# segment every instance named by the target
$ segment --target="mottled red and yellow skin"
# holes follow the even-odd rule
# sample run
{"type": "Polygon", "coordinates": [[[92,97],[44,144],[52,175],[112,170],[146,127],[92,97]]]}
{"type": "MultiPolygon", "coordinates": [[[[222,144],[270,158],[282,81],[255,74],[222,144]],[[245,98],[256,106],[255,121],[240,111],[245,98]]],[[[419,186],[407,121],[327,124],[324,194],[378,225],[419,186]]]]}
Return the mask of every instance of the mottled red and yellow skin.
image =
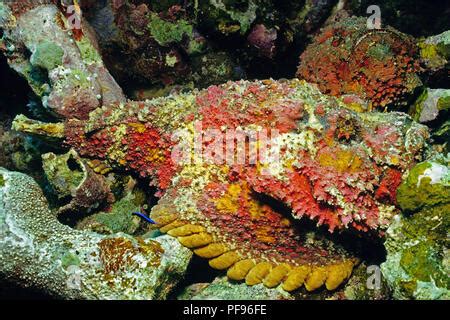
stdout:
{"type": "MultiPolygon", "coordinates": [[[[396,211],[395,194],[403,173],[421,158],[428,136],[427,130],[404,114],[396,113],[355,113],[339,100],[321,94],[317,88],[299,80],[281,82],[267,80],[251,82],[231,82],[196,92],[143,102],[135,102],[99,109],[91,114],[89,121],[69,120],[65,125],[66,144],[74,148],[84,157],[105,160],[111,167],[132,172],[151,181],[158,189],[159,203],[152,209],[152,216],[164,232],[177,236],[183,244],[194,249],[201,249],[198,254],[211,259],[210,264],[217,269],[229,269],[229,277],[239,279],[243,270],[247,272],[247,282],[253,284],[255,279],[250,267],[255,264],[256,272],[267,272],[265,263],[269,262],[278,276],[285,265],[302,275],[304,265],[310,268],[304,281],[307,288],[314,289],[326,283],[328,288],[333,288],[347,278],[355,261],[343,250],[325,238],[312,238],[297,226],[295,220],[305,216],[332,231],[349,229],[359,232],[382,235],[396,211]],[[191,148],[190,161],[181,163],[172,157],[180,142],[194,145],[194,134],[200,129],[204,131],[215,129],[215,135],[243,128],[278,134],[269,147],[279,149],[279,159],[269,166],[261,160],[251,163],[247,157],[245,163],[229,163],[220,158],[199,159],[199,155],[191,148]]],[[[200,150],[204,151],[215,142],[209,138],[203,138],[200,150]]],[[[263,142],[258,136],[253,142],[259,146],[263,142]]],[[[288,289],[294,288],[287,279],[283,278],[288,289]]],[[[226,139],[218,141],[226,148],[226,139]]],[[[278,279],[274,274],[269,285],[278,279]]],[[[250,141],[243,144],[249,149],[250,141]]]]}
{"type": "Polygon", "coordinates": [[[301,79],[317,84],[323,93],[338,96],[355,94],[368,101],[373,107],[400,106],[405,104],[408,98],[421,83],[417,75],[421,69],[417,60],[418,50],[413,38],[390,27],[381,29],[368,29],[366,25],[367,20],[363,18],[351,17],[330,25],[323,29],[320,33],[301,55],[297,75],[301,79]]]}
{"type": "MultiPolygon", "coordinates": [[[[404,145],[412,132],[407,132],[410,127],[421,137],[427,134],[424,128],[415,124],[405,116],[398,114],[359,114],[344,108],[342,103],[323,96],[311,86],[298,82],[285,82],[266,81],[233,83],[211,87],[192,96],[188,95],[169,98],[178,110],[164,110],[164,99],[155,102],[129,102],[119,111],[111,107],[92,114],[88,124],[69,119],[67,126],[67,144],[77,149],[83,156],[108,160],[113,168],[118,166],[152,179],[152,184],[158,187],[162,194],[172,185],[171,181],[184,167],[172,161],[171,150],[175,143],[171,137],[172,133],[195,121],[201,121],[203,130],[214,129],[226,130],[251,126],[277,131],[288,140],[293,138],[288,134],[296,134],[303,129],[311,134],[314,138],[304,138],[293,152],[297,163],[283,163],[282,178],[277,178],[270,174],[259,175],[257,165],[232,164],[226,166],[230,182],[245,180],[252,190],[263,193],[288,204],[293,210],[294,216],[308,215],[329,226],[331,230],[352,227],[365,231],[377,229],[387,223],[380,220],[378,204],[395,205],[395,192],[404,171],[420,157],[420,146],[404,145]],[[340,191],[345,202],[356,206],[360,219],[341,213],[345,209],[337,203],[336,198],[328,188],[335,185],[340,191]],[[166,123],[171,118],[158,122],[159,113],[174,112],[176,122],[166,123]],[[310,105],[300,99],[294,101],[293,96],[300,94],[310,99],[318,98],[316,105],[310,105]],[[314,142],[314,155],[310,147],[301,145],[307,141],[314,142]],[[186,111],[181,105],[186,99],[192,104],[186,111]],[[395,119],[402,122],[400,127],[394,124],[395,119]],[[311,92],[299,92],[302,86],[311,92]],[[350,181],[364,185],[355,186],[350,181]]],[[[281,148],[282,157],[288,152],[282,149],[290,146],[281,148]]],[[[209,142],[203,141],[205,147],[209,142]]]]}

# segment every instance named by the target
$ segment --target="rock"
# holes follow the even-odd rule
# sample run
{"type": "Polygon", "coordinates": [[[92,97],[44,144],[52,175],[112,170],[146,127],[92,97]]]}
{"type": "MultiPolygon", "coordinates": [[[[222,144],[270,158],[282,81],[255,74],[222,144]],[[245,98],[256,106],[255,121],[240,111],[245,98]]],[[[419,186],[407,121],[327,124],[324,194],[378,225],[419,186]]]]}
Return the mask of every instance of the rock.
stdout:
{"type": "Polygon", "coordinates": [[[185,273],[192,254],[181,246],[176,239],[166,236],[151,239],[134,238],[122,233],[106,236],[102,236],[88,231],[77,231],[59,223],[49,209],[41,190],[32,178],[20,173],[0,169],[0,261],[0,274],[8,281],[25,286],[36,288],[53,296],[65,299],[164,299],[185,273]]]}
{"type": "Polygon", "coordinates": [[[442,205],[447,205],[450,201],[450,171],[448,165],[448,160],[442,160],[440,161],[426,161],[418,164],[410,171],[408,176],[399,187],[397,191],[397,201],[402,210],[408,212],[417,212],[424,208],[430,208],[442,205]]]}
{"type": "Polygon", "coordinates": [[[84,214],[89,213],[98,208],[113,202],[114,198],[104,176],[95,173],[78,155],[75,150],[71,150],[67,153],[62,155],[57,155],[53,153],[47,153],[42,156],[43,164],[43,168],[49,183],[58,199],[65,204],[57,210],[59,214],[67,212],[76,213],[84,212],[84,214]]]}
{"type": "Polygon", "coordinates": [[[413,119],[419,122],[424,123],[430,126],[432,137],[435,143],[442,144],[449,152],[447,143],[450,139],[450,121],[448,116],[450,112],[450,89],[434,89],[426,88],[414,104],[410,107],[409,112],[413,119]]]}
{"type": "Polygon", "coordinates": [[[450,298],[450,281],[448,276],[450,271],[448,241],[448,231],[450,227],[450,171],[448,167],[448,159],[440,159],[421,163],[412,169],[409,175],[398,190],[397,199],[400,207],[406,212],[412,212],[412,215],[398,215],[388,230],[385,245],[387,252],[386,262],[382,264],[382,272],[393,292],[393,297],[397,299],[442,299],[446,300],[450,298]]]}
{"type": "Polygon", "coordinates": [[[450,29],[438,35],[432,36],[427,38],[423,41],[419,43],[421,51],[421,56],[424,62],[428,69],[435,71],[444,68],[448,69],[449,65],[450,57],[450,29]]]}
{"type": "Polygon", "coordinates": [[[399,299],[450,299],[450,285],[448,277],[449,271],[449,253],[445,241],[450,225],[448,214],[450,206],[446,205],[430,209],[425,209],[408,218],[399,216],[388,231],[388,239],[385,244],[388,254],[386,262],[382,264],[382,272],[393,291],[394,298],[399,299]]]}
{"type": "Polygon", "coordinates": [[[125,97],[121,89],[105,68],[97,48],[97,44],[88,26],[83,19],[81,29],[67,30],[69,22],[62,17],[57,6],[40,2],[26,4],[19,11],[16,3],[0,2],[0,26],[3,32],[2,40],[5,44],[2,48],[10,66],[26,79],[37,96],[41,98],[46,109],[49,113],[58,118],[74,117],[79,118],[86,118],[89,112],[103,104],[125,102],[125,97]],[[80,32],[82,36],[75,36],[76,30],[80,32]]]}
{"type": "Polygon", "coordinates": [[[252,286],[248,286],[244,283],[232,283],[227,280],[227,277],[218,277],[211,284],[206,283],[194,284],[186,288],[178,297],[179,300],[286,300],[293,299],[291,295],[281,289],[268,289],[262,284],[252,286]]]}
{"type": "Polygon", "coordinates": [[[409,114],[417,121],[421,123],[426,123],[437,119],[440,114],[447,112],[450,108],[450,89],[433,89],[427,88],[422,94],[410,110],[409,114]]]}

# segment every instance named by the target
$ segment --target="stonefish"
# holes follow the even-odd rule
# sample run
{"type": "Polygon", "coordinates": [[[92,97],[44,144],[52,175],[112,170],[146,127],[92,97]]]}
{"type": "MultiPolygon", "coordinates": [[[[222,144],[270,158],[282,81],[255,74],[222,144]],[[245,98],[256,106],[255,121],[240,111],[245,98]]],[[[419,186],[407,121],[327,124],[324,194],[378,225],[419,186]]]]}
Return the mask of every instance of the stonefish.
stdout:
{"type": "Polygon", "coordinates": [[[158,189],[159,203],[151,209],[151,218],[156,221],[161,231],[175,237],[199,256],[208,259],[212,268],[226,270],[230,280],[244,280],[249,286],[261,283],[268,287],[282,286],[283,290],[292,291],[304,285],[309,292],[324,286],[332,291],[349,278],[358,259],[326,238],[316,238],[304,230],[298,220],[303,217],[316,222],[317,228],[336,233],[346,232],[367,236],[382,236],[396,212],[396,190],[404,173],[421,158],[427,145],[428,130],[403,113],[357,113],[339,99],[323,95],[316,87],[299,80],[279,81],[230,82],[203,90],[177,94],[144,102],[130,102],[103,107],[91,112],[88,120],[68,119],[63,123],[51,124],[32,121],[21,116],[15,120],[14,129],[64,138],[65,145],[76,150],[83,157],[102,161],[114,170],[128,171],[150,181],[158,189]]]}

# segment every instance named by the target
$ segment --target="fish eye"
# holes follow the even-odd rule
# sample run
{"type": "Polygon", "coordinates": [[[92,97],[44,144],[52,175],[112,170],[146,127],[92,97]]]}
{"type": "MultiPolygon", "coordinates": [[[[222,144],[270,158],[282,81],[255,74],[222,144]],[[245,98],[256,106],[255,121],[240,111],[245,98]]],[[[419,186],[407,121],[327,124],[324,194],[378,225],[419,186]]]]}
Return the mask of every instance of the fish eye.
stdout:
{"type": "Polygon", "coordinates": [[[337,140],[344,143],[348,143],[358,138],[359,128],[357,121],[353,116],[349,114],[339,115],[336,125],[336,136],[337,140]]]}

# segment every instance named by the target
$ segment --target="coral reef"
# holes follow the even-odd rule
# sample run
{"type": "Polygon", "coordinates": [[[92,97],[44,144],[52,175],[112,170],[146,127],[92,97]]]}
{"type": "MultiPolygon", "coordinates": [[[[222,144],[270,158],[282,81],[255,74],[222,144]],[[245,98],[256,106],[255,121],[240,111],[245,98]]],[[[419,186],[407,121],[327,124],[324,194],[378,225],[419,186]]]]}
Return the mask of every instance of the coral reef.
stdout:
{"type": "Polygon", "coordinates": [[[17,2],[0,1],[0,49],[10,65],[34,91],[26,110],[9,110],[1,125],[0,141],[12,144],[0,158],[1,163],[31,173],[42,189],[28,176],[0,168],[0,261],[0,276],[22,285],[35,287],[53,296],[65,298],[112,299],[163,299],[177,296],[176,290],[196,281],[178,282],[187,271],[193,252],[198,256],[190,265],[192,271],[198,261],[208,268],[208,278],[201,278],[178,297],[182,299],[378,299],[393,298],[448,298],[448,250],[447,240],[449,201],[448,160],[438,154],[447,148],[449,99],[445,79],[448,74],[448,32],[418,40],[389,27],[368,31],[365,18],[350,17],[352,4],[345,1],[210,0],[206,1],[82,1],[83,19],[74,22],[66,7],[74,4],[76,18],[82,18],[78,2],[49,0],[17,2]],[[384,278],[375,289],[366,284],[369,266],[383,262],[387,250],[387,261],[382,265],[384,278]],[[297,75],[303,79],[283,80],[294,75],[293,59],[322,24],[326,25],[303,54],[297,75]],[[424,82],[423,95],[406,109],[424,82]],[[149,222],[131,214],[138,211],[149,215],[149,222]],[[268,75],[281,79],[226,81],[239,78],[266,79],[268,75]]]}
{"type": "MultiPolygon", "coordinates": [[[[168,16],[160,16],[158,12],[150,10],[153,6],[143,1],[137,1],[133,3],[126,1],[105,1],[103,2],[91,2],[95,10],[88,10],[87,17],[98,36],[102,54],[109,68],[116,78],[121,82],[130,79],[141,81],[155,82],[162,81],[166,84],[173,83],[175,79],[180,80],[189,76],[190,70],[185,58],[186,50],[191,42],[193,47],[196,43],[193,27],[187,19],[184,10],[168,10],[164,12],[168,16]]],[[[198,48],[202,47],[199,43],[198,48]]]]}
{"type": "Polygon", "coordinates": [[[174,85],[187,86],[192,83],[197,87],[204,87],[237,78],[241,75],[233,70],[240,68],[229,53],[217,49],[198,31],[192,8],[189,4],[173,2],[166,5],[160,5],[143,1],[136,1],[132,3],[127,1],[105,1],[93,3],[88,9],[86,16],[99,38],[99,46],[108,68],[120,83],[124,83],[127,91],[134,91],[140,86],[145,86],[151,88],[174,85]],[[225,71],[220,71],[221,63],[225,71]]]}
{"type": "Polygon", "coordinates": [[[362,18],[351,17],[339,21],[324,28],[314,41],[301,55],[301,61],[297,73],[298,77],[317,84],[324,93],[339,96],[350,94],[355,94],[371,102],[372,107],[385,107],[389,105],[404,105],[416,88],[422,84],[417,74],[420,70],[417,58],[419,51],[413,38],[394,29],[389,27],[381,29],[366,29],[366,19],[362,18]]]}
{"type": "Polygon", "coordinates": [[[240,1],[207,0],[203,1],[166,1],[162,2],[138,0],[130,1],[83,1],[81,5],[85,12],[85,16],[97,34],[103,58],[110,71],[127,92],[134,90],[136,85],[155,87],[171,85],[175,84],[185,86],[192,82],[198,89],[232,80],[240,80],[245,75],[264,74],[266,78],[271,70],[285,77],[292,77],[292,69],[286,68],[279,70],[280,62],[288,59],[293,68],[296,62],[295,52],[300,51],[309,32],[314,32],[331,13],[337,1],[333,0],[314,1],[310,0],[302,2],[294,1],[250,0],[240,1]],[[243,72],[225,73],[215,71],[216,60],[211,58],[216,55],[224,56],[229,67],[244,71],[243,72]],[[198,78],[196,74],[200,68],[204,77],[198,78]],[[203,80],[213,78],[205,85],[203,80]]]}
{"type": "Polygon", "coordinates": [[[59,223],[49,209],[46,201],[40,189],[33,179],[23,174],[0,169],[0,260],[0,275],[22,285],[38,288],[56,297],[71,299],[164,299],[184,273],[192,255],[189,251],[179,245],[177,241],[169,237],[147,240],[130,237],[121,233],[108,236],[101,236],[94,233],[77,231],[59,223]]]}
{"type": "Polygon", "coordinates": [[[449,299],[450,295],[449,268],[449,253],[448,232],[450,225],[449,215],[450,209],[450,173],[448,159],[442,157],[438,159],[420,163],[412,169],[406,179],[399,188],[397,197],[399,205],[408,215],[398,216],[388,230],[387,235],[386,246],[388,253],[386,262],[382,264],[382,271],[389,284],[392,288],[394,297],[398,299],[449,299]]]}

